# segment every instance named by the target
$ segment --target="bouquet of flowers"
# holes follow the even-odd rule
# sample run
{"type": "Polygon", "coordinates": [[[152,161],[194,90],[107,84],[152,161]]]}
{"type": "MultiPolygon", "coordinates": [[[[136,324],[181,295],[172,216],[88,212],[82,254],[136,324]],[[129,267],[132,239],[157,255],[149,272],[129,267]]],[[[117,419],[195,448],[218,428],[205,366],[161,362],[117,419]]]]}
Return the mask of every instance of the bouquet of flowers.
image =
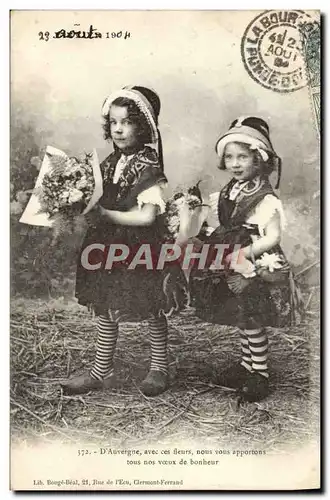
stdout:
{"type": "Polygon", "coordinates": [[[209,207],[203,203],[202,196],[197,183],[196,185],[185,191],[174,194],[168,201],[166,205],[166,210],[164,215],[165,219],[165,240],[170,241],[178,241],[182,240],[186,241],[190,238],[192,238],[205,231],[207,226],[206,219],[209,207]]]}
{"type": "Polygon", "coordinates": [[[275,253],[271,254],[264,252],[259,259],[255,261],[256,274],[266,281],[271,282],[282,282],[287,276],[290,270],[290,266],[283,254],[275,253]]]}
{"type": "MultiPolygon", "coordinates": [[[[206,220],[209,210],[209,206],[203,203],[202,196],[197,184],[186,191],[176,193],[168,201],[166,205],[166,210],[163,215],[164,219],[164,240],[185,247],[188,243],[193,243],[195,251],[198,251],[203,242],[196,237],[203,238],[207,233],[208,226],[206,220]]],[[[170,295],[170,288],[176,289],[175,284],[171,283],[171,279],[178,280],[178,277],[173,278],[173,273],[166,287],[166,293],[170,295]]],[[[193,262],[192,260],[190,268],[182,271],[188,283],[193,262]]]]}
{"type": "Polygon", "coordinates": [[[252,262],[244,257],[232,254],[232,259],[231,268],[236,273],[227,275],[227,281],[228,285],[234,293],[241,293],[249,283],[249,279],[256,276],[260,277],[265,281],[275,283],[281,283],[287,279],[290,267],[284,256],[277,253],[270,254],[265,251],[258,260],[252,259],[252,262]]]}
{"type": "Polygon", "coordinates": [[[75,218],[83,214],[87,214],[95,205],[102,195],[103,191],[102,184],[102,178],[98,160],[95,149],[92,153],[87,153],[78,158],[68,156],[63,152],[48,145],[32,195],[19,222],[33,225],[52,226],[58,231],[67,226],[71,227],[75,218]]]}

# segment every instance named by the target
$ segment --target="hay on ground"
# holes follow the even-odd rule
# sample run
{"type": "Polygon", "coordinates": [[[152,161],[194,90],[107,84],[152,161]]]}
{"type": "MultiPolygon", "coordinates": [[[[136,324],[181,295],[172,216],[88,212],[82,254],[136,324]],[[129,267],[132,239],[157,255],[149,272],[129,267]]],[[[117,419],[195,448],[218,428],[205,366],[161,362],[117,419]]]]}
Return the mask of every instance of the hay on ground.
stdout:
{"type": "Polygon", "coordinates": [[[53,441],[101,444],[105,446],[126,446],[183,442],[201,442],[205,446],[233,446],[236,442],[242,447],[279,451],[290,444],[297,445],[316,436],[318,423],[319,391],[319,330],[317,293],[313,292],[312,297],[308,298],[308,313],[301,326],[289,329],[270,330],[270,367],[272,375],[271,394],[263,402],[240,404],[234,391],[217,385],[217,375],[232,362],[239,359],[240,352],[239,339],[235,328],[203,323],[190,310],[169,321],[169,342],[171,387],[167,392],[155,398],[146,398],[138,388],[148,370],[149,352],[147,323],[121,323],[115,363],[117,382],[112,390],[77,396],[65,396],[58,382],[91,366],[94,358],[96,335],[94,318],[74,302],[66,304],[58,300],[49,302],[15,299],[12,305],[11,334],[11,427],[13,440],[53,441]]]}

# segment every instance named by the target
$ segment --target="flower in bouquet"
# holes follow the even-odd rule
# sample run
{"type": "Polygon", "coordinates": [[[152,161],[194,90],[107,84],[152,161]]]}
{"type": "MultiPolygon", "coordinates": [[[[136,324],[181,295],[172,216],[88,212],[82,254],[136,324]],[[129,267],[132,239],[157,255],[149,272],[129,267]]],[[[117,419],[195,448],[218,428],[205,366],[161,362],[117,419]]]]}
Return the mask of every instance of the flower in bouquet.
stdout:
{"type": "Polygon", "coordinates": [[[280,255],[276,253],[272,254],[266,252],[262,254],[262,256],[257,260],[256,261],[256,265],[257,269],[266,269],[270,271],[272,273],[277,269],[281,269],[285,263],[284,258],[280,255]]]}
{"type": "Polygon", "coordinates": [[[37,191],[40,204],[40,212],[48,214],[51,219],[60,215],[67,219],[71,219],[76,216],[81,214],[88,204],[93,194],[95,184],[91,160],[93,154],[85,154],[81,159],[59,155],[47,153],[50,164],[49,171],[45,174],[37,191]]]}
{"type": "Polygon", "coordinates": [[[51,146],[47,146],[41,165],[37,157],[32,158],[39,172],[33,191],[19,222],[26,224],[54,228],[54,243],[60,233],[73,233],[77,226],[82,228],[83,219],[79,215],[84,215],[91,211],[103,194],[103,181],[97,154],[95,150],[91,153],[85,153],[78,158],[69,156],[62,151],[51,146]]]}
{"type": "Polygon", "coordinates": [[[269,254],[266,251],[256,262],[256,273],[264,280],[270,282],[281,282],[286,279],[290,270],[290,265],[286,260],[284,256],[277,253],[269,254]]]}
{"type": "MultiPolygon", "coordinates": [[[[230,255],[231,263],[230,268],[236,273],[249,280],[251,278],[257,275],[267,281],[278,281],[284,278],[273,271],[279,270],[284,273],[290,268],[284,257],[277,253],[271,254],[264,252],[261,257],[253,262],[245,258],[239,251],[230,255]]],[[[235,282],[236,276],[230,278],[235,282]]]]}

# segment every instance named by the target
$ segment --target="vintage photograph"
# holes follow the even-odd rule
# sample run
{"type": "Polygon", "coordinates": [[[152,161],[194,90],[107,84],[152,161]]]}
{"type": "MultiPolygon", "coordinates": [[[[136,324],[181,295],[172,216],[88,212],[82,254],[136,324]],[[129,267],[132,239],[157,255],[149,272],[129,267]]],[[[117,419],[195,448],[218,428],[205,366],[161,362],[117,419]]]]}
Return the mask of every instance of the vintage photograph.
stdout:
{"type": "Polygon", "coordinates": [[[12,10],[11,17],[10,189],[11,265],[10,376],[11,490],[295,490],[320,488],[320,67],[321,63],[320,12],[299,10],[146,11],[12,10]]]}

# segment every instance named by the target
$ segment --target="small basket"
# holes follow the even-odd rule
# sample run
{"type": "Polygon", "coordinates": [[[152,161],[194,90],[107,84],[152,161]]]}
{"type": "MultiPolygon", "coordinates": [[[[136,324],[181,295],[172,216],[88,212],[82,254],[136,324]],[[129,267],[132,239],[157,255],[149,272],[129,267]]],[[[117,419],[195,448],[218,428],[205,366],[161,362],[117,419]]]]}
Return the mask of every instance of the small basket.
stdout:
{"type": "Polygon", "coordinates": [[[228,286],[231,291],[237,295],[243,292],[246,287],[250,284],[250,278],[246,278],[242,275],[237,273],[232,273],[234,274],[229,274],[226,280],[228,286]]]}
{"type": "Polygon", "coordinates": [[[290,267],[286,261],[281,268],[275,269],[272,271],[264,267],[259,267],[256,265],[256,261],[252,252],[251,257],[252,262],[255,266],[256,270],[256,274],[262,279],[267,282],[272,283],[285,283],[289,277],[290,267]]]}
{"type": "Polygon", "coordinates": [[[265,268],[261,268],[258,270],[256,270],[258,276],[262,278],[265,281],[271,283],[282,283],[286,282],[289,276],[289,265],[287,270],[283,267],[284,268],[278,269],[277,269],[272,272],[265,268]]]}

